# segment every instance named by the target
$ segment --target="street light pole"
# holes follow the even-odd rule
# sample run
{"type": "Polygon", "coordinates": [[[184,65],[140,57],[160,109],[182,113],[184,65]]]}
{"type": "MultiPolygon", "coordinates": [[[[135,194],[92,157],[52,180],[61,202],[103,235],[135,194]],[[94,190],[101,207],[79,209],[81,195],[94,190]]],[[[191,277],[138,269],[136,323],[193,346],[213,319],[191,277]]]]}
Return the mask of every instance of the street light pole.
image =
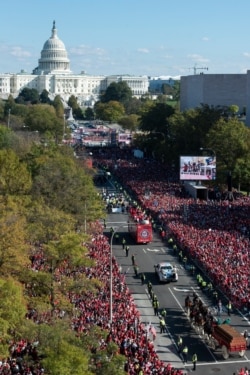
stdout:
{"type": "Polygon", "coordinates": [[[9,107],[8,112],[8,123],[7,127],[10,128],[10,116],[11,110],[9,107]]]}
{"type": "Polygon", "coordinates": [[[63,129],[63,142],[65,138],[65,134],[66,122],[66,116],[64,113],[63,118],[64,118],[63,129]]]}

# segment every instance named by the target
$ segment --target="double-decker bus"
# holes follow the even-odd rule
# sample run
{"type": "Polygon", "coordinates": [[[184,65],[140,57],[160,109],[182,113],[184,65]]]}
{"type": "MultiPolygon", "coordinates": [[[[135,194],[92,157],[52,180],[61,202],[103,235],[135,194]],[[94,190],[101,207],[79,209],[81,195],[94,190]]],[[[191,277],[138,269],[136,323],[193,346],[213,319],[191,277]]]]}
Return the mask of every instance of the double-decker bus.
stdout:
{"type": "Polygon", "coordinates": [[[129,232],[137,244],[143,243],[141,244],[143,244],[151,242],[153,238],[153,234],[152,225],[150,222],[140,210],[132,206],[129,210],[128,229],[129,232]]]}

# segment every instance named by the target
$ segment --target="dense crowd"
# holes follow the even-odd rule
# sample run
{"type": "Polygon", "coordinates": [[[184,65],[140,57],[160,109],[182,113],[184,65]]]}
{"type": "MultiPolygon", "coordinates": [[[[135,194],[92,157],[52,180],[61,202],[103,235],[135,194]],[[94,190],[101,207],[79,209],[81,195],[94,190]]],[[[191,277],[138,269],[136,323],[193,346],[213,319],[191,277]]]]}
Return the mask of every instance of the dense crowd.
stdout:
{"type": "MultiPolygon", "coordinates": [[[[93,267],[82,267],[72,270],[66,260],[56,271],[56,276],[59,280],[61,275],[66,275],[74,278],[77,272],[83,274],[90,279],[96,279],[102,283],[97,292],[86,291],[81,293],[69,292],[69,299],[74,307],[74,316],[72,320],[72,328],[77,335],[89,333],[92,327],[97,326],[106,333],[106,338],[100,338],[99,343],[88,348],[94,354],[107,348],[110,343],[115,343],[120,354],[124,355],[124,372],[130,375],[183,375],[183,371],[174,367],[169,363],[165,363],[159,359],[153,343],[154,335],[150,331],[150,327],[145,326],[140,318],[140,314],[125,281],[125,275],[121,273],[118,263],[113,256],[112,261],[112,276],[113,314],[112,324],[110,320],[110,249],[109,238],[103,234],[103,226],[97,222],[94,227],[95,231],[92,235],[92,242],[83,244],[88,248],[88,256],[95,261],[93,267]]],[[[20,375],[41,375],[47,372],[39,364],[39,342],[28,343],[25,339],[18,342],[13,342],[10,347],[10,357],[0,363],[0,374],[9,375],[15,374],[20,375]],[[24,358],[26,354],[37,363],[36,367],[27,365],[24,358]]],[[[49,266],[47,262],[42,245],[36,247],[31,256],[31,269],[37,272],[47,270],[49,266]]],[[[30,309],[27,313],[26,319],[31,319],[38,324],[42,322],[50,323],[51,316],[50,312],[40,314],[36,309],[30,309]]],[[[63,318],[63,311],[57,310],[54,313],[63,318]]],[[[100,364],[92,362],[91,366],[99,366],[100,364]]]]}
{"type": "MultiPolygon", "coordinates": [[[[103,152],[93,156],[96,162],[110,170],[127,190],[136,197],[143,211],[147,213],[149,219],[158,221],[163,226],[167,236],[172,236],[183,250],[202,267],[212,280],[225,293],[235,306],[249,308],[250,295],[249,291],[250,269],[249,247],[250,217],[250,197],[239,196],[233,201],[211,199],[207,201],[195,201],[186,194],[173,170],[153,160],[135,159],[129,150],[120,151],[119,158],[110,151],[103,152]]],[[[121,272],[115,258],[112,259],[113,291],[113,319],[110,323],[110,248],[109,239],[104,235],[102,225],[97,222],[91,242],[86,244],[91,259],[95,260],[95,266],[78,268],[77,272],[84,273],[89,279],[97,278],[102,284],[97,293],[86,291],[81,293],[71,292],[68,297],[76,310],[72,322],[72,328],[77,335],[87,334],[94,325],[107,332],[106,338],[100,339],[98,345],[89,348],[92,353],[105,349],[112,342],[117,344],[118,352],[125,356],[124,371],[130,375],[183,375],[182,370],[160,360],[154,346],[153,338],[148,329],[140,319],[140,314],[125,281],[125,277],[121,272]]],[[[13,342],[10,348],[10,357],[0,363],[0,374],[41,375],[44,371],[42,367],[30,368],[22,361],[24,353],[28,353],[32,358],[37,356],[37,347],[40,343],[30,343],[23,340],[17,343],[13,342]]],[[[31,268],[36,271],[46,269],[46,260],[44,256],[42,246],[31,256],[31,268]]],[[[49,315],[40,316],[36,310],[30,310],[27,314],[27,318],[32,319],[36,322],[49,321],[49,315]]],[[[68,277],[74,277],[76,270],[71,270],[66,263],[62,268],[58,269],[57,275],[66,273],[68,277]]],[[[63,317],[63,312],[58,311],[59,316],[63,317]]]]}
{"type": "Polygon", "coordinates": [[[139,312],[131,294],[125,282],[124,275],[121,274],[118,264],[115,258],[112,259],[113,289],[113,317],[112,324],[110,324],[110,247],[107,237],[100,233],[95,236],[89,249],[89,254],[91,258],[95,260],[95,267],[84,269],[87,277],[99,279],[102,283],[102,287],[96,296],[90,292],[83,294],[72,294],[71,299],[79,313],[74,322],[74,329],[78,332],[87,332],[91,325],[95,324],[108,332],[106,340],[102,341],[98,350],[107,345],[111,341],[117,344],[119,348],[119,353],[126,356],[126,362],[124,368],[127,373],[131,375],[141,374],[146,375],[156,374],[175,375],[183,375],[182,370],[176,369],[169,363],[165,364],[159,358],[155,350],[153,341],[147,327],[142,323],[139,312]]]}
{"type": "Polygon", "coordinates": [[[244,308],[250,310],[250,202],[250,198],[239,194],[235,194],[235,200],[228,201],[226,193],[208,195],[214,199],[202,200],[195,200],[186,193],[172,169],[155,160],[135,159],[129,150],[119,154],[119,158],[110,155],[110,151],[96,155],[99,164],[105,166],[118,178],[122,185],[126,186],[137,198],[143,210],[149,212],[149,216],[160,221],[168,236],[173,236],[178,244],[204,271],[215,285],[219,287],[237,308],[244,308]]]}

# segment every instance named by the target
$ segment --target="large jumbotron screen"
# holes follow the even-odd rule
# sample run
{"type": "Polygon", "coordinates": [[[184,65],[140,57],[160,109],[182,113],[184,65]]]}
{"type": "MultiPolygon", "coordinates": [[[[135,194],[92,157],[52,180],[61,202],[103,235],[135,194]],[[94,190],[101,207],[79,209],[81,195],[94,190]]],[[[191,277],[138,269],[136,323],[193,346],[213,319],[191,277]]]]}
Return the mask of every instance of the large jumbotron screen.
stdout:
{"type": "Polygon", "coordinates": [[[180,180],[216,180],[216,156],[180,156],[180,180]]]}

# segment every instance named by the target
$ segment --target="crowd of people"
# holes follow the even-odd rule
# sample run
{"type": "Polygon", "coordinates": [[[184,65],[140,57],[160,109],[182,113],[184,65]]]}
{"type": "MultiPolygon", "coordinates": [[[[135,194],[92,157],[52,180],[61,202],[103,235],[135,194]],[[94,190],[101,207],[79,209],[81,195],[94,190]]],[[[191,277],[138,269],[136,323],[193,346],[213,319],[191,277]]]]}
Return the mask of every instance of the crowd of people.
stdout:
{"type": "Polygon", "coordinates": [[[224,191],[219,194],[208,194],[220,199],[197,200],[188,195],[178,180],[179,176],[172,169],[155,160],[136,159],[130,150],[125,150],[119,154],[119,159],[111,156],[112,151],[108,151],[104,154],[96,154],[99,164],[109,169],[125,187],[136,196],[142,209],[149,213],[149,217],[158,220],[161,224],[167,236],[173,237],[180,248],[194,261],[200,266],[215,285],[225,294],[235,307],[250,311],[250,203],[250,198],[237,193],[234,200],[228,200],[224,191]]]}
{"type": "MultiPolygon", "coordinates": [[[[148,219],[160,222],[167,237],[173,238],[180,248],[200,265],[211,279],[228,297],[234,306],[250,309],[250,294],[249,290],[250,270],[249,244],[250,220],[250,197],[239,196],[234,201],[222,200],[196,201],[192,198],[187,196],[174,171],[154,160],[135,159],[129,150],[120,151],[119,158],[113,155],[112,150],[93,155],[95,161],[110,171],[137,200],[142,210],[146,212],[148,219]]],[[[100,339],[98,344],[89,348],[92,353],[103,350],[111,343],[116,343],[119,353],[124,355],[124,371],[130,375],[183,375],[183,370],[161,361],[155,349],[154,341],[149,329],[141,322],[140,314],[125,281],[125,275],[121,273],[119,266],[115,258],[112,259],[113,300],[112,323],[110,319],[110,247],[109,238],[103,234],[103,225],[96,223],[91,242],[85,244],[89,251],[88,256],[95,261],[95,265],[91,267],[82,267],[77,271],[85,274],[90,279],[95,278],[100,281],[102,285],[97,292],[87,291],[79,293],[73,292],[69,293],[69,300],[74,305],[75,312],[72,322],[72,328],[77,335],[87,334],[94,325],[107,332],[106,338],[100,339]]],[[[31,268],[38,271],[46,267],[46,260],[41,247],[31,258],[31,268]]],[[[39,375],[45,372],[43,368],[31,369],[27,367],[22,371],[22,375],[39,375]]],[[[16,372],[6,369],[7,366],[3,360],[0,364],[0,374],[8,375],[16,372]]],[[[36,311],[29,311],[27,317],[36,321],[42,319],[36,311]]],[[[31,343],[28,348],[32,355],[37,355],[37,343],[31,343]]],[[[12,367],[12,360],[18,357],[16,352],[12,353],[7,361],[12,367]]],[[[57,272],[65,272],[71,277],[68,267],[66,266],[57,272]]],[[[12,344],[18,347],[18,342],[12,344]]]]}
{"type": "MultiPolygon", "coordinates": [[[[96,343],[89,346],[90,353],[95,354],[108,348],[110,343],[116,344],[117,352],[111,355],[120,354],[124,355],[124,372],[130,375],[184,375],[182,370],[160,360],[154,345],[155,333],[141,321],[140,314],[125,281],[125,275],[121,271],[116,259],[112,257],[112,293],[113,299],[112,322],[110,311],[110,238],[103,234],[103,225],[98,222],[92,228],[92,240],[84,244],[88,250],[88,257],[94,261],[94,266],[82,267],[72,270],[65,260],[64,265],[56,270],[56,276],[65,275],[69,277],[75,277],[76,272],[82,273],[89,279],[95,279],[101,283],[96,292],[88,290],[79,292],[70,292],[68,296],[74,310],[71,326],[77,335],[88,335],[93,326],[98,326],[105,335],[96,343]]],[[[0,375],[39,375],[46,374],[46,370],[39,365],[39,342],[29,342],[22,340],[10,344],[10,355],[7,359],[0,362],[0,375]],[[28,366],[24,359],[26,354],[36,362],[36,366],[28,366]]],[[[31,269],[37,272],[45,270],[49,267],[42,246],[37,246],[31,257],[31,269]]],[[[50,323],[51,315],[49,311],[41,313],[34,309],[29,309],[26,318],[31,319],[38,324],[46,322],[50,323]]],[[[64,316],[64,312],[57,309],[54,314],[61,318],[64,316]]],[[[102,366],[93,360],[90,364],[91,368],[102,366]]]]}
{"type": "Polygon", "coordinates": [[[102,282],[102,286],[97,295],[90,292],[84,294],[71,294],[71,302],[75,305],[78,310],[79,314],[74,322],[74,329],[78,332],[87,332],[91,325],[95,324],[108,332],[107,338],[100,344],[105,347],[111,341],[117,344],[119,348],[119,353],[125,355],[126,361],[124,368],[127,373],[131,375],[141,374],[146,375],[156,374],[175,375],[182,375],[183,371],[179,369],[175,369],[170,363],[167,364],[160,360],[155,350],[152,336],[149,327],[145,326],[141,320],[139,311],[127,286],[125,281],[125,277],[121,272],[118,264],[115,258],[112,259],[113,289],[113,305],[112,324],[110,320],[110,248],[109,239],[104,235],[100,233],[94,237],[89,250],[90,257],[95,260],[95,267],[83,270],[87,276],[96,278],[102,282]]]}
{"type": "MultiPolygon", "coordinates": [[[[115,343],[119,353],[125,355],[124,371],[130,375],[139,375],[137,374],[149,375],[153,374],[158,375],[182,375],[183,371],[179,369],[175,369],[170,363],[166,364],[160,360],[155,350],[153,340],[153,335],[148,327],[144,325],[140,318],[140,314],[125,281],[125,275],[121,273],[120,268],[115,258],[112,259],[112,292],[113,300],[112,323],[110,320],[110,245],[109,238],[103,234],[103,225],[96,223],[91,242],[84,244],[88,249],[88,256],[95,261],[93,267],[82,267],[76,271],[84,274],[90,279],[97,279],[101,284],[97,292],[87,291],[77,293],[72,291],[69,295],[69,299],[74,307],[74,316],[72,320],[72,329],[79,335],[87,335],[93,326],[99,326],[103,332],[107,332],[106,338],[99,341],[98,346],[94,345],[89,348],[92,353],[106,349],[110,342],[115,343]]],[[[39,271],[46,268],[46,261],[43,256],[42,247],[32,257],[32,269],[39,271]]],[[[34,311],[31,311],[28,317],[38,322],[45,319],[45,315],[42,317],[34,311]]],[[[67,272],[69,278],[70,276],[68,265],[64,263],[64,267],[57,271],[61,273],[67,272]]],[[[76,270],[72,271],[72,278],[75,274],[76,270]]]]}

